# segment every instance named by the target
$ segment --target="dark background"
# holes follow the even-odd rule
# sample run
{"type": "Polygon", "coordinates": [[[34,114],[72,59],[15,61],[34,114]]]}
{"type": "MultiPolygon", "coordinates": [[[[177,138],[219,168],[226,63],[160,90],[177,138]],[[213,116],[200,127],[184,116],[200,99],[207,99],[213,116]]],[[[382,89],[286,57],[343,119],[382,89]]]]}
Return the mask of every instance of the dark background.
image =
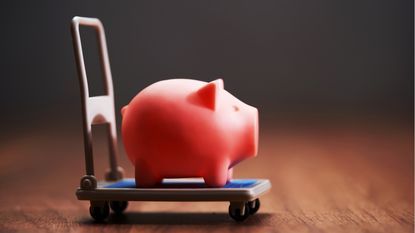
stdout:
{"type": "MultiPolygon", "coordinates": [[[[414,232],[414,134],[413,130],[414,98],[414,2],[410,0],[274,0],[236,0],[102,1],[24,1],[0,0],[0,185],[0,210],[0,232],[165,232],[252,232],[414,232]],[[258,157],[246,160],[235,167],[234,178],[262,178],[271,180],[273,189],[261,198],[261,211],[238,226],[227,216],[228,203],[180,203],[174,202],[162,203],[146,202],[130,203],[125,216],[112,216],[108,224],[93,224],[88,212],[89,203],[78,201],[74,194],[85,171],[80,94],[70,30],[70,21],[75,15],[100,18],[105,27],[113,77],[118,126],[121,121],[120,108],[145,87],[159,80],[179,77],[210,81],[220,77],[224,79],[226,89],[248,104],[258,107],[260,114],[260,136],[258,157]]],[[[82,29],[82,35],[92,95],[103,93],[96,40],[93,30],[82,29]]],[[[94,174],[101,180],[108,165],[108,148],[104,127],[93,127],[94,174]]],[[[134,169],[119,141],[119,163],[125,170],[125,177],[134,177],[134,169]]]]}
{"type": "MultiPolygon", "coordinates": [[[[220,77],[224,79],[226,89],[245,102],[259,108],[262,120],[271,123],[281,118],[301,118],[307,121],[367,117],[374,119],[388,117],[412,122],[413,108],[413,1],[389,1],[381,0],[339,1],[325,0],[307,1],[289,0],[267,1],[239,1],[26,1],[1,1],[0,6],[0,53],[1,89],[0,93],[1,121],[4,128],[40,124],[52,120],[61,121],[65,124],[80,124],[81,118],[79,88],[69,26],[73,16],[97,17],[103,22],[106,32],[114,85],[116,108],[120,109],[139,91],[150,84],[163,79],[180,77],[209,81],[220,77]]],[[[93,30],[82,30],[88,74],[91,81],[93,94],[102,94],[97,49],[93,30]]]]}

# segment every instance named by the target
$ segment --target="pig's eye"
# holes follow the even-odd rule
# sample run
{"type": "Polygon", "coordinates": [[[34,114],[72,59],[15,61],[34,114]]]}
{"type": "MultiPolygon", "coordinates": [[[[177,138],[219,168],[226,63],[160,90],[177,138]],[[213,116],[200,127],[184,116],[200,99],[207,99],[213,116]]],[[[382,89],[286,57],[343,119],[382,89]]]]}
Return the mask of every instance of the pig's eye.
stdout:
{"type": "Polygon", "coordinates": [[[233,105],[234,112],[235,111],[239,111],[239,108],[235,105],[233,105]]]}

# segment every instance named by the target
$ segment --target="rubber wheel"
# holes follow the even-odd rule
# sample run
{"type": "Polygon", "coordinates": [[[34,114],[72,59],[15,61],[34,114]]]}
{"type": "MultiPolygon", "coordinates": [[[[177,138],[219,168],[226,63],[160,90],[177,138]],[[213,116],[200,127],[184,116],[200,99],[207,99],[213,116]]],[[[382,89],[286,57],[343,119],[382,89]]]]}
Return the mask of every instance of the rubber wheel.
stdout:
{"type": "Polygon", "coordinates": [[[89,211],[90,209],[90,214],[94,220],[98,221],[102,221],[106,219],[109,215],[110,212],[109,207],[107,202],[106,201],[104,205],[95,206],[91,205],[89,211]]]}
{"type": "Polygon", "coordinates": [[[260,200],[258,199],[256,199],[253,201],[248,202],[249,209],[249,213],[252,215],[256,213],[259,210],[260,206],[260,200]]]}
{"type": "Polygon", "coordinates": [[[128,204],[128,202],[126,201],[110,201],[110,206],[114,213],[119,214],[120,214],[127,208],[128,204]]]}
{"type": "Polygon", "coordinates": [[[241,209],[239,208],[232,208],[230,204],[229,208],[229,214],[231,218],[238,222],[241,222],[248,218],[250,214],[249,206],[246,203],[245,208],[245,210],[243,216],[241,213],[241,209]]]}

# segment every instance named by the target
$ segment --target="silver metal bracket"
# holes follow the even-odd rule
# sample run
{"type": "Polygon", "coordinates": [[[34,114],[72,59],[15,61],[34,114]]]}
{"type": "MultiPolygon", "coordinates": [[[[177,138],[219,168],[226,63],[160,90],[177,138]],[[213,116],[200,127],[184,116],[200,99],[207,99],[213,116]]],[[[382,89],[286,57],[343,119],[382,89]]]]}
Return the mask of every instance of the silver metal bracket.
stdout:
{"type": "Polygon", "coordinates": [[[122,178],[124,174],[124,169],[122,167],[118,166],[117,167],[115,171],[108,169],[107,170],[105,174],[105,180],[108,181],[116,181],[122,179],[122,178]]]}
{"type": "Polygon", "coordinates": [[[81,189],[86,190],[93,190],[97,188],[97,180],[95,176],[91,175],[86,175],[81,178],[80,185],[81,189]]]}

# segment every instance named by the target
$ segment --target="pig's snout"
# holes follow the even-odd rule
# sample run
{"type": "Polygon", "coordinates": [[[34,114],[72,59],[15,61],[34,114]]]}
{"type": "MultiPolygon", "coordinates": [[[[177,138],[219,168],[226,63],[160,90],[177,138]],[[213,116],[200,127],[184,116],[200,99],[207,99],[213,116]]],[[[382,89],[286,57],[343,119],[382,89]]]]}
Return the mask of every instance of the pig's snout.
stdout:
{"type": "Polygon", "coordinates": [[[259,127],[258,116],[258,112],[257,108],[254,107],[250,107],[248,117],[247,140],[248,139],[246,142],[247,150],[246,152],[249,157],[253,157],[257,155],[258,149],[258,137],[259,127]]]}

